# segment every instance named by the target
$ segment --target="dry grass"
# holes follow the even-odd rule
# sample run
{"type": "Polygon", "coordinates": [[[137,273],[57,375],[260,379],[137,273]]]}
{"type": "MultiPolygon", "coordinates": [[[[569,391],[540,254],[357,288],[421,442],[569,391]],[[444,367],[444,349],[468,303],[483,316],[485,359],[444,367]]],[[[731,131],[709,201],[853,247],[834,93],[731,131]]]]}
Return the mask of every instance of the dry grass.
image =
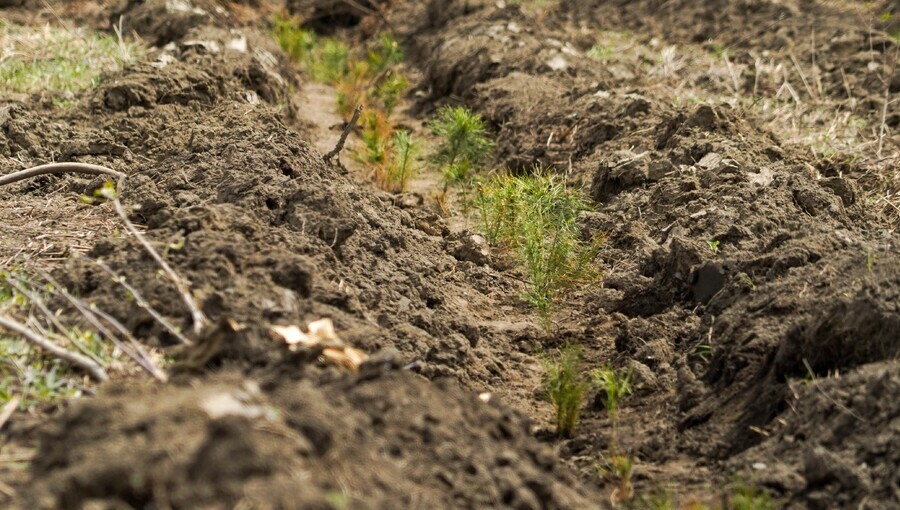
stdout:
{"type": "Polygon", "coordinates": [[[32,94],[37,93],[72,93],[97,85],[103,73],[116,71],[139,56],[142,48],[136,43],[127,41],[119,36],[94,32],[83,28],[64,28],[47,25],[40,27],[26,27],[0,20],[0,93],[32,94]]]}
{"type": "Polygon", "coordinates": [[[0,239],[0,264],[23,257],[42,265],[66,260],[70,255],[86,253],[97,240],[110,237],[121,229],[121,224],[115,212],[109,207],[91,207],[80,203],[70,195],[54,194],[37,200],[32,196],[12,196],[4,200],[0,212],[0,222],[3,226],[3,235],[0,239]]]}

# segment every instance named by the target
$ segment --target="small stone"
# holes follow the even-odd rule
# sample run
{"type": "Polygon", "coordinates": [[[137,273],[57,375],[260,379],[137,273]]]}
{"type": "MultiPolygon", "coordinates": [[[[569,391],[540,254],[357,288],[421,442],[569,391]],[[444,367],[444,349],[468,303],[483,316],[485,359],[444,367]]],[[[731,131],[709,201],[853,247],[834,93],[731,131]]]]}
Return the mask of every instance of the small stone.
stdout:
{"type": "Polygon", "coordinates": [[[559,71],[567,69],[569,65],[565,58],[561,55],[557,55],[552,58],[546,62],[547,66],[554,71],[559,71]]]}

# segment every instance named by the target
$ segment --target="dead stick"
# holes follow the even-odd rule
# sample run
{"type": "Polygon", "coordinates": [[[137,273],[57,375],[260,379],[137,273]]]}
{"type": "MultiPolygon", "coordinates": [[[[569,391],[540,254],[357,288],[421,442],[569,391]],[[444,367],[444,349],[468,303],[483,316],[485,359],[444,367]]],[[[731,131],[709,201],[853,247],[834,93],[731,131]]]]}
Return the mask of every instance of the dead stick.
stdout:
{"type": "MultiPolygon", "coordinates": [[[[128,218],[124,208],[116,193],[113,202],[115,209],[126,228],[138,241],[162,269],[176,288],[185,304],[188,307],[192,317],[194,333],[199,335],[208,320],[200,309],[184,281],[159,254],[133,224],[128,218]]],[[[121,190],[124,185],[124,175],[119,181],[119,189],[121,190]]]]}
{"type": "Polygon", "coordinates": [[[0,429],[4,428],[3,427],[15,411],[20,401],[20,397],[14,395],[0,411],[0,429]]]}
{"type": "Polygon", "coordinates": [[[143,309],[149,314],[161,325],[183,344],[188,345],[192,344],[176,327],[171,324],[145,300],[141,294],[121,276],[100,260],[96,260],[84,257],[87,260],[92,262],[113,278],[114,282],[120,285],[131,294],[138,306],[143,309]]]}
{"type": "MultiPolygon", "coordinates": [[[[27,288],[19,281],[10,277],[4,278],[8,283],[22,294],[43,313],[48,322],[57,328],[58,332],[62,333],[68,330],[49,309],[38,295],[27,288]]],[[[102,366],[105,364],[72,334],[68,339],[83,354],[102,366]]]]}
{"type": "Polygon", "coordinates": [[[335,148],[330,152],[324,156],[324,160],[326,163],[330,163],[331,159],[338,155],[342,150],[345,144],[347,138],[358,120],[362,110],[362,106],[360,103],[356,108],[351,119],[345,127],[335,148]]]}
{"type": "Polygon", "coordinates": [[[121,333],[124,337],[128,339],[131,345],[138,354],[139,357],[134,358],[138,365],[159,381],[167,383],[168,377],[165,372],[160,369],[141,345],[119,321],[94,305],[91,305],[91,311],[104,320],[121,333]]]}
{"type": "Polygon", "coordinates": [[[121,179],[125,174],[102,166],[82,163],[52,163],[30,168],[0,177],[0,186],[9,184],[33,177],[51,174],[74,173],[80,173],[96,175],[109,175],[121,179]]]}
{"type": "Polygon", "coordinates": [[[95,379],[101,382],[105,382],[109,379],[105,370],[93,361],[88,358],[77,353],[72,352],[65,349],[36,333],[20,323],[4,315],[0,314],[0,327],[15,333],[57,357],[66,361],[85,370],[95,379]]]}
{"type": "Polygon", "coordinates": [[[88,305],[72,295],[49,274],[38,268],[34,269],[60,294],[73,305],[94,328],[108,338],[113,344],[154,377],[164,382],[166,378],[136,341],[118,321],[113,323],[105,312],[93,305],[88,305]],[[129,348],[99,321],[98,317],[107,321],[125,337],[129,339],[133,350],[129,348]]]}

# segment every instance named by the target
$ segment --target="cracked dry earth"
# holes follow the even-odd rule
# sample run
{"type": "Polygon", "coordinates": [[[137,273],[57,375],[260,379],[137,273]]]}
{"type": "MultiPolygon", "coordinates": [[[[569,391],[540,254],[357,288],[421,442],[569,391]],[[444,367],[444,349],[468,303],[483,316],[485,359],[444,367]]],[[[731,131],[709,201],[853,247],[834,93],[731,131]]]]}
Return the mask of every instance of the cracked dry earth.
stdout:
{"type": "MultiPolygon", "coordinates": [[[[57,109],[38,97],[4,100],[0,106],[0,160],[4,172],[63,158],[108,166],[129,175],[121,199],[149,239],[166,250],[167,261],[185,278],[212,324],[184,347],[85,257],[102,258],[164,316],[189,331],[190,314],[148,254],[121,230],[111,205],[78,205],[76,197],[98,183],[80,176],[44,177],[2,188],[0,262],[27,254],[74,294],[115,316],[138,339],[170,356],[168,384],[123,371],[95,392],[37,416],[16,413],[0,433],[1,504],[19,508],[595,508],[650,505],[641,497],[667,491],[678,504],[728,505],[722,494],[741,475],[788,508],[890,508],[900,507],[900,263],[895,234],[897,211],[877,205],[874,176],[896,169],[898,145],[896,42],[841,23],[841,2],[668,2],[564,1],[537,13],[506,1],[387,1],[377,13],[340,2],[195,2],[186,9],[161,0],[72,3],[66,7],[77,22],[107,31],[113,19],[154,47],[143,58],[77,96],[74,107],[57,109]],[[388,25],[404,43],[415,85],[403,122],[423,134],[428,112],[447,102],[466,104],[485,117],[498,144],[494,164],[516,171],[538,163],[554,168],[590,195],[593,208],[578,219],[586,237],[603,232],[603,283],[566,294],[551,332],[546,334],[520,299],[521,275],[498,257],[485,256],[456,218],[443,218],[428,205],[427,194],[395,195],[376,190],[347,153],[339,166],[321,159],[342,129],[327,87],[310,83],[284,55],[268,33],[270,15],[281,9],[327,21],[340,37],[363,42],[388,25]],[[714,40],[729,46],[737,63],[750,61],[756,52],[802,46],[810,23],[818,28],[824,89],[837,96],[839,68],[856,94],[860,119],[883,126],[881,158],[820,158],[801,144],[788,142],[753,110],[713,99],[680,106],[639,59],[605,63],[589,56],[589,29],[620,30],[685,45],[714,40]],[[573,439],[552,436],[552,410],[541,387],[543,353],[573,341],[583,345],[586,369],[608,363],[633,369],[636,393],[623,404],[618,428],[622,450],[635,457],[633,502],[616,503],[596,467],[609,451],[611,427],[600,400],[589,394],[573,439]],[[273,325],[303,324],[327,316],[344,342],[372,356],[355,375],[272,339],[273,325]],[[736,41],[728,27],[758,24],[759,20],[776,20],[779,28],[736,41]],[[878,52],[880,68],[860,64],[861,52],[878,52]]],[[[0,12],[17,22],[46,23],[42,3],[0,2],[0,12]]],[[[712,94],[717,84],[709,76],[693,85],[712,94]]],[[[737,85],[753,88],[752,75],[737,85]]]]}

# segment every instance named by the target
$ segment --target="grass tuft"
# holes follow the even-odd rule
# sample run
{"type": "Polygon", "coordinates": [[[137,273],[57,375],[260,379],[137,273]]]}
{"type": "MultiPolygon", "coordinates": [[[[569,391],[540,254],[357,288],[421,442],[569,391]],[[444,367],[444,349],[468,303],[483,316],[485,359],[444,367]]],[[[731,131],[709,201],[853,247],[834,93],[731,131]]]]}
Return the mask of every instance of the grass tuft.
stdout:
{"type": "MultiPolygon", "coordinates": [[[[20,409],[31,409],[37,406],[52,404],[81,395],[83,379],[66,362],[49,356],[23,339],[0,333],[0,407],[16,396],[21,397],[20,409]]],[[[24,293],[41,300],[49,289],[31,285],[22,275],[0,270],[0,312],[33,317],[35,322],[60,344],[87,354],[107,365],[117,359],[119,354],[95,332],[74,326],[61,325],[67,330],[60,331],[57,326],[62,324],[57,320],[42,324],[37,318],[42,312],[24,293]]]]}
{"type": "Polygon", "coordinates": [[[774,510],[781,508],[781,504],[772,498],[769,494],[755,486],[739,479],[730,488],[730,493],[728,500],[727,508],[734,510],[774,510]]]}

